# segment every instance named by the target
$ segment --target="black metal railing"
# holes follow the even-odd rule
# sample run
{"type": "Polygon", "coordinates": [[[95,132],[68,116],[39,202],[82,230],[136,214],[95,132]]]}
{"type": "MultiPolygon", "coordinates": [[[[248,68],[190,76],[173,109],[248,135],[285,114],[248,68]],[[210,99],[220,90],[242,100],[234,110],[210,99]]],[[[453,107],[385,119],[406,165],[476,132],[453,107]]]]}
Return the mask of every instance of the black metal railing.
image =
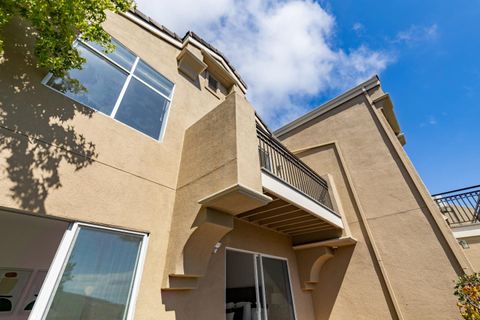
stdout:
{"type": "Polygon", "coordinates": [[[260,164],[261,168],[316,202],[321,204],[333,210],[331,200],[329,195],[327,182],[293,154],[274,137],[259,126],[257,124],[257,133],[259,148],[260,164]]]}
{"type": "Polygon", "coordinates": [[[442,213],[448,218],[447,220],[450,226],[456,226],[474,223],[480,223],[480,185],[459,189],[433,195],[432,196],[438,205],[442,213]]]}

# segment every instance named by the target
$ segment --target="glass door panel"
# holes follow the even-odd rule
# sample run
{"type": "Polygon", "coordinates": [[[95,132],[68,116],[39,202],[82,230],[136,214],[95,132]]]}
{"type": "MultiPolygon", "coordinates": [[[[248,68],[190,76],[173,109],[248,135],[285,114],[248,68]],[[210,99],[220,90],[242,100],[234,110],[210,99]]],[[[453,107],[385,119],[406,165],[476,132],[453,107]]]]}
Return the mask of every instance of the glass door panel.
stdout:
{"type": "Polygon", "coordinates": [[[262,256],[262,260],[263,278],[265,290],[265,298],[267,309],[268,319],[283,320],[295,320],[293,304],[288,272],[287,261],[262,256]]]}
{"type": "Polygon", "coordinates": [[[257,283],[255,271],[255,259],[254,255],[247,253],[229,250],[226,250],[226,319],[230,320],[245,319],[254,319],[253,314],[257,313],[256,307],[257,303],[257,283]]]}
{"type": "Polygon", "coordinates": [[[260,254],[241,252],[232,250],[226,250],[226,320],[295,320],[295,316],[291,289],[290,285],[287,261],[275,258],[267,257],[260,254]]]}
{"type": "Polygon", "coordinates": [[[133,282],[137,267],[143,239],[141,235],[125,233],[116,231],[80,226],[78,230],[71,250],[58,283],[46,317],[47,320],[66,319],[76,320],[103,319],[125,319],[128,309],[133,282]]]}

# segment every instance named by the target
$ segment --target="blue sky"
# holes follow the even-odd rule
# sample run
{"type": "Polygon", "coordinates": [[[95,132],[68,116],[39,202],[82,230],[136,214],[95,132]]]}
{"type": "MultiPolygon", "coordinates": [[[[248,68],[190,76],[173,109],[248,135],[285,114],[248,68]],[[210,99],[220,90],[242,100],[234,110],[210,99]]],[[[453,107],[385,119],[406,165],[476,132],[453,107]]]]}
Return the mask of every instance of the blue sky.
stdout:
{"type": "Polygon", "coordinates": [[[427,0],[419,1],[321,0],[317,2],[296,0],[187,0],[165,1],[137,0],[139,9],[181,35],[188,30],[193,30],[217,47],[232,61],[249,85],[249,98],[265,120],[275,128],[293,119],[375,74],[379,74],[385,91],[391,94],[398,119],[407,139],[405,148],[431,193],[480,184],[480,54],[480,0],[439,1],[427,0]]]}
{"type": "MultiPolygon", "coordinates": [[[[354,46],[361,43],[369,45],[372,49],[387,51],[394,59],[380,74],[383,88],[391,94],[398,119],[407,138],[406,150],[430,191],[435,193],[468,186],[480,184],[480,1],[461,0],[454,3],[447,1],[390,1],[386,2],[364,1],[343,0],[322,2],[324,7],[335,16],[338,28],[335,37],[336,46],[354,46]],[[398,39],[399,33],[404,35],[403,40],[398,39]]],[[[328,97],[320,97],[319,102],[328,97]]]]}

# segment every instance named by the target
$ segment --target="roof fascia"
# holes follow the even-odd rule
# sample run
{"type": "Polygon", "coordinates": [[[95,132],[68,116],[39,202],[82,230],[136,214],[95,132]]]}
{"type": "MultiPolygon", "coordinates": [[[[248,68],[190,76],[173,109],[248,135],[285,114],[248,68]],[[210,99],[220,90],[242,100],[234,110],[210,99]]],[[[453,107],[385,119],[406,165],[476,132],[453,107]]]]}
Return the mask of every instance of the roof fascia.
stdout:
{"type": "Polygon", "coordinates": [[[381,96],[374,100],[373,99],[373,104],[381,109],[383,114],[390,126],[403,146],[406,144],[406,140],[405,136],[402,132],[397,118],[393,110],[393,104],[390,95],[386,93],[381,96]]]}
{"type": "Polygon", "coordinates": [[[181,49],[183,48],[183,43],[174,38],[168,34],[159,30],[159,29],[153,26],[139,18],[130,12],[126,11],[128,12],[121,12],[120,14],[125,17],[149,31],[153,34],[168,42],[176,47],[176,48],[181,49]]]}

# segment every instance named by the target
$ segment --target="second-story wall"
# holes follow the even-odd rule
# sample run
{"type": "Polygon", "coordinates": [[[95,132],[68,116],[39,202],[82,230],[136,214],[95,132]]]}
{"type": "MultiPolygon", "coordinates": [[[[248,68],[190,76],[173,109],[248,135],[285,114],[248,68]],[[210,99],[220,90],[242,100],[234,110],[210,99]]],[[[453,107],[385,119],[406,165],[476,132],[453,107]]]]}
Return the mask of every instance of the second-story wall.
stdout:
{"type": "MultiPolygon", "coordinates": [[[[3,204],[21,209],[54,213],[58,204],[69,185],[67,177],[59,177],[70,170],[79,175],[85,174],[94,166],[102,166],[102,173],[111,170],[130,175],[132,179],[144,180],[167,190],[174,190],[176,186],[185,130],[220,103],[224,97],[218,98],[204,88],[203,83],[196,85],[178,71],[176,58],[180,50],[120,15],[109,14],[104,26],[106,31],[175,84],[175,90],[169,112],[163,139],[159,141],[148,137],[133,129],[103,114],[74,101],[40,83],[48,72],[37,68],[33,50],[34,37],[33,32],[24,21],[16,19],[5,28],[6,37],[5,62],[1,64],[1,87],[2,129],[5,135],[35,139],[43,148],[38,147],[38,151],[45,150],[42,159],[31,159],[33,171],[37,165],[39,176],[47,176],[54,171],[53,179],[64,185],[56,189],[54,183],[39,185],[40,189],[45,189],[42,195],[29,194],[19,191],[3,204]],[[43,159],[49,164],[34,163],[43,159]]],[[[16,145],[3,139],[3,149],[8,153],[29,152],[16,145]]],[[[100,182],[85,183],[91,188],[100,182]]],[[[88,181],[87,177],[78,176],[77,180],[88,181]]],[[[87,201],[79,201],[78,206],[86,205],[87,201]]],[[[12,193],[7,190],[13,186],[6,186],[5,194],[12,193]]],[[[79,194],[81,189],[77,185],[74,190],[79,194]]],[[[108,79],[104,79],[104,83],[98,85],[108,85],[108,79]]],[[[129,193],[137,191],[133,187],[129,193]]],[[[124,192],[123,196],[128,196],[129,192],[124,192]]],[[[33,151],[30,158],[35,158],[33,151]]],[[[35,173],[29,172],[33,178],[35,173]]]]}
{"type": "Polygon", "coordinates": [[[457,245],[441,220],[440,214],[426,194],[426,189],[419,183],[413,168],[406,160],[406,155],[383,113],[373,101],[385,96],[378,83],[365,94],[360,87],[356,96],[290,131],[279,130],[282,141],[304,161],[320,174],[331,173],[338,189],[345,216],[353,235],[358,241],[353,253],[339,247],[335,257],[324,266],[320,283],[315,292],[318,319],[343,319],[354,315],[358,319],[369,319],[373,313],[381,319],[393,318],[422,319],[455,318],[458,314],[455,297],[451,294],[453,283],[457,275],[462,273],[461,254],[457,245]],[[338,270],[346,270],[343,277],[338,275],[338,270]],[[336,292],[337,296],[331,297],[332,289],[336,292]]]}

